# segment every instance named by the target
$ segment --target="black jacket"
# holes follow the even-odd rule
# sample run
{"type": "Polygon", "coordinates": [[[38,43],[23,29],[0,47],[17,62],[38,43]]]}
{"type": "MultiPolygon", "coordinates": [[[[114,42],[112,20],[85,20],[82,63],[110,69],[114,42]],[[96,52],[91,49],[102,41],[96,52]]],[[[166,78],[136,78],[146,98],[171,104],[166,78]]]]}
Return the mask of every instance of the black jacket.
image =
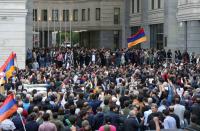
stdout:
{"type": "Polygon", "coordinates": [[[27,131],[37,131],[39,127],[39,124],[35,121],[30,121],[26,123],[25,127],[27,131]]]}
{"type": "Polygon", "coordinates": [[[94,117],[94,119],[92,125],[92,129],[94,130],[98,130],[100,127],[101,126],[103,125],[104,119],[104,113],[100,112],[101,113],[97,113],[94,117]]]}
{"type": "Polygon", "coordinates": [[[138,121],[136,117],[130,117],[124,121],[124,131],[139,131],[139,130],[141,126],[141,125],[138,121]]]}

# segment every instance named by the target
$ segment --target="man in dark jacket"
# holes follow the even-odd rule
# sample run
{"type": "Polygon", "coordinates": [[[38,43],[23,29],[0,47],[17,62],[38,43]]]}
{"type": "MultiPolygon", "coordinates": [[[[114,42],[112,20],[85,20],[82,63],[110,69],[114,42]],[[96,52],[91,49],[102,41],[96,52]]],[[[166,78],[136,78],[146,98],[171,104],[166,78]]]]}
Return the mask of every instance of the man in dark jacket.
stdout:
{"type": "MultiPolygon", "coordinates": [[[[16,115],[12,117],[12,120],[16,128],[15,130],[18,131],[24,131],[23,124],[21,120],[20,115],[16,113],[16,115]]],[[[24,120],[22,116],[23,122],[24,120]]]]}
{"type": "Polygon", "coordinates": [[[27,131],[37,131],[39,127],[39,124],[35,121],[36,119],[36,113],[32,113],[28,116],[27,121],[27,122],[25,126],[25,127],[27,131]]]}
{"type": "Polygon", "coordinates": [[[108,116],[111,118],[111,124],[114,125],[118,130],[120,128],[120,124],[121,120],[120,116],[117,112],[117,106],[115,104],[111,104],[110,107],[110,111],[105,114],[105,117],[108,116]]]}
{"type": "Polygon", "coordinates": [[[128,119],[127,118],[124,122],[124,131],[140,131],[141,126],[142,128],[143,122],[143,118],[139,124],[139,121],[137,117],[136,117],[139,111],[136,106],[135,108],[134,106],[133,110],[130,111],[128,119]]]}
{"type": "MultiPolygon", "coordinates": [[[[150,130],[156,130],[156,125],[153,119],[154,117],[158,117],[159,119],[159,121],[163,122],[164,118],[163,114],[160,112],[158,112],[158,110],[157,103],[156,105],[155,103],[151,105],[151,108],[152,112],[148,117],[147,122],[149,125],[150,130]]],[[[160,122],[160,128],[162,129],[163,128],[160,122]]]]}
{"type": "Polygon", "coordinates": [[[100,107],[97,108],[97,113],[94,117],[94,119],[92,125],[92,129],[94,130],[98,130],[99,129],[102,124],[103,126],[104,118],[104,113],[102,112],[102,108],[100,107]]]}
{"type": "Polygon", "coordinates": [[[102,101],[98,100],[94,94],[91,94],[90,97],[90,101],[89,99],[88,104],[91,108],[92,106],[92,109],[94,113],[95,114],[96,114],[96,110],[98,106],[99,107],[102,101]]]}
{"type": "Polygon", "coordinates": [[[195,116],[196,116],[199,121],[198,120],[196,124],[200,125],[200,94],[199,94],[195,96],[195,103],[192,105],[191,109],[191,113],[195,116]]]}

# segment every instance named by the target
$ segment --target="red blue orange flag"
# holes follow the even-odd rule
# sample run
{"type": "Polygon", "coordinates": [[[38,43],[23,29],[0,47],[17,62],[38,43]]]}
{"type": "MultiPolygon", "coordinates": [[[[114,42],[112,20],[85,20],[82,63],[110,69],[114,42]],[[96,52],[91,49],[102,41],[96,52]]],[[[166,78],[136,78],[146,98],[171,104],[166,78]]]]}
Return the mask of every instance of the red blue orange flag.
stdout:
{"type": "Polygon", "coordinates": [[[0,72],[4,72],[7,79],[11,77],[13,72],[15,71],[14,60],[16,57],[16,53],[12,52],[8,58],[2,66],[1,65],[0,72]]]}
{"type": "Polygon", "coordinates": [[[128,48],[130,48],[140,43],[147,41],[147,37],[146,36],[143,28],[141,28],[138,32],[127,39],[128,44],[128,48]]]}
{"type": "Polygon", "coordinates": [[[18,107],[17,106],[16,102],[14,98],[14,96],[15,95],[11,94],[10,95],[9,94],[3,103],[0,108],[0,122],[1,122],[6,119],[13,115],[13,113],[15,113],[16,112],[18,107]]]}

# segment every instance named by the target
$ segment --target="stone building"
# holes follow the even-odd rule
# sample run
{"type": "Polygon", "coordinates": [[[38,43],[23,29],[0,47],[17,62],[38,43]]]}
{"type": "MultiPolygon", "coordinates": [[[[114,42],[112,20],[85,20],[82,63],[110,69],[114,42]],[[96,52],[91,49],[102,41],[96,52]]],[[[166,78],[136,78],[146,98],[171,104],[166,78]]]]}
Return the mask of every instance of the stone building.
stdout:
{"type": "Polygon", "coordinates": [[[27,10],[27,8],[31,8],[32,4],[31,5],[31,0],[0,0],[0,66],[2,65],[11,53],[12,51],[16,53],[17,55],[17,61],[16,65],[20,68],[25,68],[26,51],[28,48],[32,48],[32,19],[31,21],[32,15],[31,10],[27,10]]]}
{"type": "MultiPolygon", "coordinates": [[[[148,38],[148,41],[137,46],[143,48],[170,49],[175,50],[179,49],[182,51],[187,50],[190,52],[200,53],[200,0],[0,0],[0,63],[1,65],[12,51],[16,51],[18,58],[18,64],[21,69],[25,67],[26,50],[34,46],[39,47],[49,47],[55,45],[56,41],[55,38],[55,34],[61,32],[79,32],[79,45],[87,47],[94,48],[112,48],[114,49],[122,47],[126,49],[127,45],[126,39],[132,34],[137,32],[140,27],[143,27],[148,38]]],[[[65,40],[69,42],[71,38],[66,38],[65,40]]],[[[61,44],[63,40],[58,43],[61,44]]]]}
{"type": "MultiPolygon", "coordinates": [[[[55,0],[34,0],[33,7],[33,29],[36,34],[39,32],[39,41],[35,42],[36,46],[43,47],[51,46],[55,44],[55,38],[54,34],[60,32],[66,32],[73,31],[79,32],[79,42],[81,46],[92,47],[96,48],[101,47],[117,48],[121,47],[122,21],[122,16],[123,10],[122,8],[123,0],[55,0]]],[[[60,41],[59,44],[63,43],[63,41],[60,41]]],[[[67,38],[69,42],[71,38],[67,38]]]]}
{"type": "Polygon", "coordinates": [[[129,9],[130,15],[129,24],[131,33],[135,33],[140,27],[144,28],[148,38],[147,42],[140,45],[143,48],[150,48],[163,49],[161,48],[176,50],[178,49],[182,51],[187,50],[190,52],[194,52],[199,53],[200,51],[200,0],[129,0],[125,1],[127,6],[132,6],[125,9],[129,9]]]}
{"type": "Polygon", "coordinates": [[[199,27],[200,25],[199,12],[200,0],[56,0],[34,0],[33,7],[33,15],[34,19],[33,26],[34,32],[39,32],[39,42],[34,43],[41,47],[46,47],[55,44],[55,40],[53,40],[53,32],[69,32],[71,26],[71,31],[79,31],[79,41],[80,45],[88,47],[94,47],[98,48],[102,47],[117,48],[121,47],[126,48],[127,44],[126,39],[132,34],[137,32],[140,27],[143,27],[148,38],[148,41],[137,46],[144,48],[168,49],[170,48],[174,50],[179,49],[183,51],[187,49],[190,52],[194,51],[196,52],[200,51],[200,31],[199,27]]]}

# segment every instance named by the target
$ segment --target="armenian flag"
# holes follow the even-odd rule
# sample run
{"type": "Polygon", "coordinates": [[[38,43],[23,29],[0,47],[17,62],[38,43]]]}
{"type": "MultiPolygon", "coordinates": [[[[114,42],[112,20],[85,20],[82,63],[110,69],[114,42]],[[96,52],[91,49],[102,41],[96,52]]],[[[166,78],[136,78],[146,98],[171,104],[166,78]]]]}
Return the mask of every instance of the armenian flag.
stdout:
{"type": "Polygon", "coordinates": [[[0,111],[0,122],[1,122],[6,119],[13,115],[13,113],[15,113],[16,112],[18,107],[17,108],[17,104],[14,98],[14,96],[15,95],[11,94],[10,95],[9,94],[2,105],[1,104],[0,111]]]}
{"type": "Polygon", "coordinates": [[[128,44],[128,48],[130,48],[140,43],[147,41],[147,37],[146,36],[143,28],[141,28],[138,32],[127,39],[128,44]]]}
{"type": "Polygon", "coordinates": [[[7,79],[11,77],[13,72],[15,71],[14,60],[16,57],[16,53],[12,52],[8,58],[2,66],[1,65],[0,72],[4,72],[5,74],[5,76],[7,79]]]}

